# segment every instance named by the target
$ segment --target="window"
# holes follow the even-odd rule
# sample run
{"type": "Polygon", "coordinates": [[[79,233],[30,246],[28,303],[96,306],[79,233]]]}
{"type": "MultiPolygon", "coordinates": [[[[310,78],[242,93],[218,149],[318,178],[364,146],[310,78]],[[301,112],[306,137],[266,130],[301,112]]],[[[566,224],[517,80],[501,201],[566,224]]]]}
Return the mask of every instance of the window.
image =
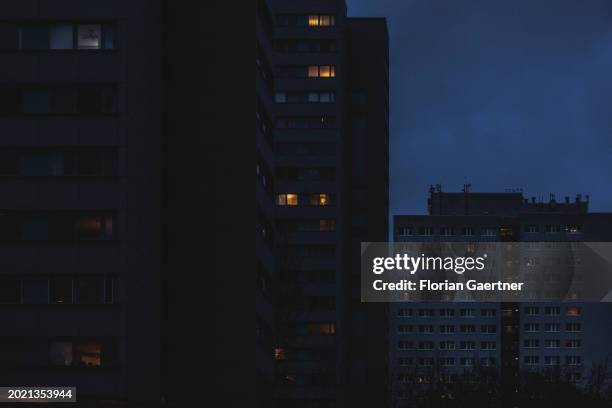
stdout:
{"type": "Polygon", "coordinates": [[[0,159],[3,163],[0,167],[0,176],[43,177],[88,176],[113,176],[117,174],[117,152],[113,150],[93,148],[80,149],[43,149],[19,148],[15,150],[0,150],[0,159]]]}
{"type": "Polygon", "coordinates": [[[444,227],[440,228],[440,235],[443,236],[452,236],[453,234],[453,228],[449,227],[444,227]]]}
{"type": "Polygon", "coordinates": [[[111,278],[106,279],[106,278],[98,276],[94,276],[90,277],[79,277],[76,281],[76,293],[78,304],[95,304],[112,303],[112,295],[113,287],[111,278]]]}
{"type": "Polygon", "coordinates": [[[566,356],[566,364],[571,366],[580,365],[582,364],[582,360],[581,356],[566,356]]]}
{"type": "Polygon", "coordinates": [[[434,359],[432,358],[419,358],[419,366],[426,367],[430,367],[434,365],[434,359]]]}
{"type": "Polygon", "coordinates": [[[545,332],[559,332],[560,330],[560,323],[545,323],[545,332]]]}
{"type": "Polygon", "coordinates": [[[525,356],[524,359],[524,364],[527,365],[535,365],[539,364],[539,356],[525,356]]]}
{"type": "Polygon", "coordinates": [[[12,277],[0,277],[0,302],[5,304],[9,303],[21,303],[22,297],[22,284],[21,279],[16,278],[12,277]]]}
{"type": "Polygon", "coordinates": [[[526,225],[525,228],[525,232],[528,233],[537,233],[539,232],[539,228],[538,225],[526,225]]]}
{"type": "Polygon", "coordinates": [[[411,333],[412,331],[412,325],[399,325],[398,328],[398,333],[400,334],[404,334],[411,333]]]}
{"type": "Polygon", "coordinates": [[[401,350],[409,350],[413,349],[413,342],[409,341],[399,341],[398,344],[398,349],[401,350]]]}
{"type": "Polygon", "coordinates": [[[49,355],[50,359],[50,363],[54,366],[73,366],[73,346],[71,342],[52,342],[50,345],[49,355]]]}
{"type": "Polygon", "coordinates": [[[560,233],[561,231],[561,226],[559,225],[546,225],[546,230],[545,228],[546,233],[560,233]]]}
{"type": "Polygon", "coordinates": [[[582,315],[581,314],[581,308],[579,307],[566,307],[566,316],[574,317],[582,315]]]}
{"type": "Polygon", "coordinates": [[[405,308],[401,308],[399,309],[398,310],[398,316],[401,317],[411,317],[413,313],[412,310],[412,309],[405,308]]]}
{"type": "Polygon", "coordinates": [[[439,327],[441,335],[442,334],[453,334],[455,331],[455,326],[451,325],[442,325],[439,327]]]}
{"type": "Polygon", "coordinates": [[[535,316],[539,314],[539,308],[537,307],[526,307],[525,306],[524,311],[527,316],[535,316]]]}
{"type": "Polygon", "coordinates": [[[330,15],[327,14],[323,15],[308,15],[308,27],[326,27],[335,25],[335,15],[330,15]]]}
{"type": "Polygon", "coordinates": [[[336,65],[308,65],[308,78],[336,78],[336,65]]]}
{"type": "Polygon", "coordinates": [[[39,22],[35,23],[23,23],[18,25],[17,30],[16,43],[6,45],[6,49],[37,50],[68,50],[72,49],[87,50],[114,49],[115,31],[114,23],[109,22],[99,23],[84,23],[56,22],[39,22]]]}
{"type": "Polygon", "coordinates": [[[451,341],[441,341],[439,344],[439,349],[442,350],[454,350],[455,348],[455,342],[451,341]]]}
{"type": "Polygon", "coordinates": [[[581,323],[567,323],[566,326],[566,331],[571,332],[580,332],[581,330],[581,323]]]}
{"type": "Polygon", "coordinates": [[[399,235],[402,236],[410,236],[411,234],[411,228],[409,227],[399,227],[399,235]]]}
{"type": "Polygon", "coordinates": [[[492,341],[485,341],[481,342],[481,350],[496,350],[496,342],[492,341]]]}
{"type": "Polygon", "coordinates": [[[495,367],[497,363],[495,357],[484,357],[480,359],[480,365],[484,367],[495,367]]]}
{"type": "Polygon", "coordinates": [[[582,347],[582,343],[580,339],[567,339],[565,345],[565,347],[570,348],[580,348],[582,347]]]}
{"type": "Polygon", "coordinates": [[[460,325],[460,332],[463,333],[475,333],[476,330],[474,325],[460,325]]]}
{"type": "Polygon", "coordinates": [[[297,206],[298,204],[298,196],[297,194],[289,193],[282,193],[277,195],[277,204],[280,206],[297,206]]]}
{"type": "Polygon", "coordinates": [[[467,308],[465,309],[461,309],[460,312],[460,316],[463,317],[469,317],[467,318],[475,317],[475,309],[467,308]]]}
{"type": "Polygon", "coordinates": [[[440,357],[438,361],[440,366],[453,366],[455,363],[455,359],[451,357],[440,357]]]}
{"type": "Polygon", "coordinates": [[[432,325],[418,325],[419,333],[421,333],[430,334],[434,332],[434,326],[432,325]]]}
{"type": "Polygon", "coordinates": [[[298,332],[298,334],[312,334],[331,335],[335,334],[335,323],[306,323],[306,333],[302,333],[298,332]]]}
{"type": "Polygon", "coordinates": [[[460,362],[461,366],[468,367],[474,366],[475,362],[475,358],[468,357],[464,357],[460,359],[460,362]]]}
{"type": "Polygon", "coordinates": [[[0,113],[11,114],[44,115],[101,114],[111,114],[116,112],[116,88],[112,85],[90,85],[86,84],[74,85],[63,84],[51,85],[40,84],[42,85],[1,85],[0,90],[0,113]]]}
{"type": "Polygon", "coordinates": [[[460,350],[475,350],[476,346],[476,343],[472,341],[463,341],[461,342],[460,343],[460,350]]]}
{"type": "Polygon", "coordinates": [[[81,216],[77,218],[76,226],[77,238],[79,240],[91,240],[112,239],[114,238],[113,225],[113,216],[81,216]]]}
{"type": "Polygon", "coordinates": [[[320,193],[318,194],[311,194],[310,197],[310,205],[319,206],[326,206],[330,204],[330,194],[324,193],[320,193]]]}
{"type": "Polygon", "coordinates": [[[524,325],[524,330],[527,332],[535,332],[539,331],[539,324],[537,323],[528,323],[524,325]]]}
{"type": "Polygon", "coordinates": [[[560,365],[560,356],[545,356],[544,363],[546,365],[560,365]]]}
{"type": "Polygon", "coordinates": [[[566,233],[571,234],[577,234],[581,232],[581,226],[576,224],[568,224],[570,225],[566,225],[566,230],[565,228],[566,233]]]}
{"type": "Polygon", "coordinates": [[[496,315],[496,309],[481,309],[481,316],[484,317],[495,317],[496,315]]]}
{"type": "Polygon", "coordinates": [[[481,236],[492,237],[496,236],[497,234],[496,230],[493,228],[482,228],[481,231],[481,236]]]}
{"type": "Polygon", "coordinates": [[[24,304],[49,304],[49,284],[48,279],[44,278],[37,278],[33,277],[31,278],[27,278],[23,280],[23,296],[22,300],[24,304]]]}
{"type": "Polygon", "coordinates": [[[560,348],[560,346],[561,344],[559,339],[546,339],[544,342],[544,347],[547,348],[560,348]]]}
{"type": "Polygon", "coordinates": [[[471,227],[463,227],[461,230],[461,235],[466,236],[473,236],[474,234],[474,229],[471,227]]]}
{"type": "Polygon", "coordinates": [[[431,227],[420,227],[419,230],[419,235],[425,236],[429,236],[433,235],[433,228],[431,227]]]}
{"type": "Polygon", "coordinates": [[[434,348],[434,343],[430,341],[420,341],[418,344],[418,349],[421,350],[433,350],[434,348]]]}
{"type": "Polygon", "coordinates": [[[419,309],[419,317],[433,317],[434,315],[434,309],[419,309]]]}
{"type": "Polygon", "coordinates": [[[400,357],[398,361],[400,366],[408,366],[413,365],[413,360],[412,358],[408,358],[402,357],[401,359],[400,357]]]}
{"type": "Polygon", "coordinates": [[[537,339],[526,339],[525,341],[524,339],[523,346],[525,348],[538,348],[539,346],[539,340],[537,339]]]}
{"type": "Polygon", "coordinates": [[[492,324],[488,324],[486,325],[481,325],[481,331],[482,333],[493,334],[497,332],[496,327],[496,325],[492,324]]]}
{"type": "Polygon", "coordinates": [[[49,283],[50,297],[50,303],[55,304],[73,304],[73,281],[71,278],[61,277],[55,277],[50,279],[49,283]]]}
{"type": "Polygon", "coordinates": [[[275,102],[279,104],[292,103],[335,103],[335,92],[331,91],[310,92],[298,91],[290,92],[276,92],[275,97],[275,102]]]}
{"type": "Polygon", "coordinates": [[[560,314],[560,307],[545,307],[545,315],[550,316],[559,316],[560,314]]]}
{"type": "Polygon", "coordinates": [[[454,317],[455,313],[455,311],[454,309],[444,308],[445,309],[440,309],[439,312],[440,317],[454,317]]]}
{"type": "Polygon", "coordinates": [[[319,116],[321,117],[277,117],[275,123],[276,127],[279,129],[336,129],[336,117],[319,116]]]}

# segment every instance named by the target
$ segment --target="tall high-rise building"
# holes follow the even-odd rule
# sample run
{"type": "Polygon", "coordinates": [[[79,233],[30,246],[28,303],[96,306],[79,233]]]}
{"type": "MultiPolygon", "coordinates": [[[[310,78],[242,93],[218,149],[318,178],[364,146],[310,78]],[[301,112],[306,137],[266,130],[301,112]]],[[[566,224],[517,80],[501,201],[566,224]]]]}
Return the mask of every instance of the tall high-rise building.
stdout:
{"type": "Polygon", "coordinates": [[[383,305],[365,305],[360,302],[360,241],[386,241],[388,232],[388,42],[386,22],[381,18],[348,18],[344,0],[286,2],[273,0],[259,6],[261,10],[271,10],[271,20],[265,18],[266,12],[259,12],[261,22],[257,40],[258,98],[258,182],[264,191],[263,176],[273,194],[273,216],[267,210],[267,204],[258,202],[260,218],[258,235],[262,235],[262,227],[272,235],[274,257],[269,266],[273,271],[267,274],[274,283],[273,322],[275,366],[273,396],[278,407],[301,407],[386,406],[388,399],[387,364],[387,311],[383,305]]]}
{"type": "Polygon", "coordinates": [[[0,318],[4,324],[0,337],[0,385],[77,386],[79,400],[97,399],[159,402],[161,397],[160,362],[161,184],[162,108],[161,85],[161,3],[134,0],[127,2],[93,0],[85,2],[63,1],[9,1],[2,3],[0,29],[0,273],[0,318]]]}
{"type": "MultiPolygon", "coordinates": [[[[439,381],[452,382],[457,375],[478,369],[492,370],[492,376],[501,388],[504,406],[510,406],[516,400],[521,371],[562,367],[569,380],[581,385],[591,365],[606,360],[604,339],[609,336],[609,307],[604,304],[582,303],[525,303],[513,302],[499,303],[459,302],[415,303],[395,303],[392,308],[391,353],[391,372],[393,376],[393,397],[397,405],[407,404],[428,388],[421,385],[439,381]]],[[[442,192],[440,187],[430,189],[427,215],[399,215],[394,217],[394,242],[548,242],[611,241],[612,213],[588,213],[588,196],[584,200],[579,194],[572,202],[568,197],[558,203],[553,195],[547,203],[525,198],[521,192],[497,193],[472,193],[467,184],[461,193],[442,192]]]]}

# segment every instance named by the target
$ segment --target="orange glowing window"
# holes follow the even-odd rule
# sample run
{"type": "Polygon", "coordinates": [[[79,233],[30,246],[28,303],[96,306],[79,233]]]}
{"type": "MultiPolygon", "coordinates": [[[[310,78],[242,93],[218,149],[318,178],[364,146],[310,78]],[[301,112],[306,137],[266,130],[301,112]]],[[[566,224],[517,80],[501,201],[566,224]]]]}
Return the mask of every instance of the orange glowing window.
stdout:
{"type": "Polygon", "coordinates": [[[511,308],[505,308],[507,309],[502,309],[502,316],[507,317],[511,317],[513,314],[513,312],[511,308]]]}
{"type": "Polygon", "coordinates": [[[88,344],[80,344],[77,346],[78,358],[78,364],[86,366],[101,366],[101,345],[96,343],[90,343],[88,344]]]}
{"type": "Polygon", "coordinates": [[[320,24],[319,16],[317,15],[309,15],[308,20],[308,26],[315,27],[315,26],[319,26],[320,24]]]}
{"type": "Polygon", "coordinates": [[[310,78],[314,78],[319,77],[319,66],[315,65],[312,65],[308,66],[308,77],[310,78]]]}
{"type": "Polygon", "coordinates": [[[324,78],[331,78],[335,77],[335,66],[333,65],[321,65],[323,66],[319,66],[319,77],[324,78]]]}
{"type": "Polygon", "coordinates": [[[332,22],[332,18],[334,17],[327,15],[321,15],[320,18],[320,26],[329,26],[333,25],[332,22]]]}
{"type": "Polygon", "coordinates": [[[280,206],[297,206],[298,204],[298,194],[290,193],[281,193],[283,194],[278,194],[277,199],[277,204],[280,206]]]}
{"type": "Polygon", "coordinates": [[[324,193],[320,194],[319,195],[318,205],[323,206],[328,205],[329,203],[329,199],[327,194],[322,194],[324,193]]]}
{"type": "Polygon", "coordinates": [[[581,309],[578,307],[567,307],[566,310],[566,316],[580,316],[581,314],[581,309]]]}

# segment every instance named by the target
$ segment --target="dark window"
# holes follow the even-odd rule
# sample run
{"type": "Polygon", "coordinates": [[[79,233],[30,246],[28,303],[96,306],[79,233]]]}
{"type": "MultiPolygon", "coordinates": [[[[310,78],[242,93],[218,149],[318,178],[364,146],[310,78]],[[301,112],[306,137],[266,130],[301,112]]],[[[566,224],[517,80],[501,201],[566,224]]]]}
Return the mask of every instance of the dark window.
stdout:
{"type": "MultiPolygon", "coordinates": [[[[105,303],[105,277],[82,277],[77,279],[76,287],[77,289],[77,302],[83,304],[100,304],[105,303]]],[[[108,289],[112,289],[112,287],[108,289]]]]}
{"type": "Polygon", "coordinates": [[[73,303],[73,281],[71,278],[61,277],[57,277],[50,279],[49,284],[50,299],[50,303],[55,304],[69,304],[73,303]]]}
{"type": "Polygon", "coordinates": [[[0,303],[21,303],[21,280],[13,277],[0,277],[0,303]]]}
{"type": "Polygon", "coordinates": [[[25,24],[20,27],[19,36],[19,48],[27,50],[35,50],[48,49],[50,45],[50,35],[48,26],[41,24],[25,24]]]}
{"type": "Polygon", "coordinates": [[[44,278],[28,278],[23,280],[23,303],[28,304],[45,304],[49,303],[49,284],[48,279],[44,278]]]}

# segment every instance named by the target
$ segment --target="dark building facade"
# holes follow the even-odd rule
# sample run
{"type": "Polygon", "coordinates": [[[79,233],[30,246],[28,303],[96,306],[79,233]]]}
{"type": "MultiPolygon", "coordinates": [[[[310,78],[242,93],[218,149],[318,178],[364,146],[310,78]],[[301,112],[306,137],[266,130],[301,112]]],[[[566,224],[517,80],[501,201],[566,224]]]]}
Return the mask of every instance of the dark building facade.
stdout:
{"type": "Polygon", "coordinates": [[[77,386],[80,400],[94,399],[160,402],[161,393],[160,369],[161,165],[161,4],[142,1],[52,1],[5,1],[0,12],[0,192],[0,319],[5,323],[0,336],[0,384],[20,385],[77,386]]]}
{"type": "MultiPolygon", "coordinates": [[[[409,405],[429,383],[437,381],[453,382],[456,376],[484,367],[493,371],[501,389],[503,406],[514,406],[519,396],[521,372],[529,370],[539,371],[562,367],[568,380],[584,386],[590,365],[607,359],[605,340],[610,334],[610,307],[605,303],[486,303],[472,302],[450,303],[394,303],[392,314],[391,364],[394,386],[393,398],[397,406],[409,405]]],[[[612,224],[612,213],[588,213],[588,195],[584,200],[580,195],[557,202],[553,194],[547,202],[525,198],[521,192],[495,193],[472,193],[467,184],[461,193],[444,193],[439,186],[431,188],[428,203],[428,216],[394,216],[394,241],[399,242],[552,242],[609,241],[612,224]]]]}
{"type": "Polygon", "coordinates": [[[385,306],[361,305],[359,290],[359,242],[364,241],[385,241],[388,233],[388,36],[385,19],[347,19],[345,2],[341,1],[270,1],[260,3],[257,44],[257,141],[258,203],[258,241],[267,234],[273,243],[271,260],[267,255],[267,246],[262,244],[257,256],[269,261],[261,264],[274,294],[270,302],[257,295],[257,319],[264,327],[258,327],[258,333],[270,330],[273,334],[273,349],[258,360],[262,402],[269,383],[273,384],[272,397],[278,407],[303,407],[386,406],[388,400],[387,365],[387,314],[385,306]],[[273,358],[274,370],[270,377],[265,369],[269,364],[267,356],[273,358]],[[265,311],[274,313],[264,320],[265,311]]]}

